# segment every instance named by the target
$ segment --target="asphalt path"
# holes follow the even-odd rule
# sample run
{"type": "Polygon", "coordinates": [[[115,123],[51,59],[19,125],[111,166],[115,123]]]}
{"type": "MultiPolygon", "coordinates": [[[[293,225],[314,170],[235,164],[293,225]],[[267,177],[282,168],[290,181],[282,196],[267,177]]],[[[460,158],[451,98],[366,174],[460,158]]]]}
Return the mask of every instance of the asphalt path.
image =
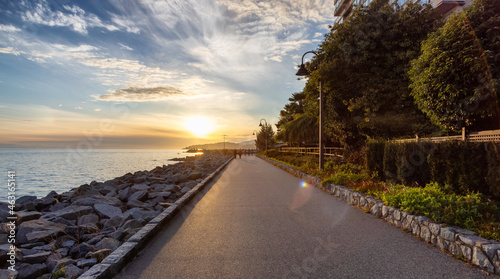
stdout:
{"type": "Polygon", "coordinates": [[[466,264],[375,217],[351,206],[283,171],[254,156],[244,156],[232,161],[216,180],[196,196],[141,253],[114,278],[120,279],[153,278],[441,278],[494,278],[466,264]]]}

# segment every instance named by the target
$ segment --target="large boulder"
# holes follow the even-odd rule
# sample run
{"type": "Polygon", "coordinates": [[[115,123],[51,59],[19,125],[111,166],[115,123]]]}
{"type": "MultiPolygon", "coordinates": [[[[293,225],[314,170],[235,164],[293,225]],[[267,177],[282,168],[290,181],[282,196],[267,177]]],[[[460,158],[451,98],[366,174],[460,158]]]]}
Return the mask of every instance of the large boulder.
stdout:
{"type": "Polygon", "coordinates": [[[125,202],[127,201],[129,196],[130,196],[132,192],[131,187],[127,187],[119,191],[118,195],[118,199],[125,202]]]}
{"type": "Polygon", "coordinates": [[[48,271],[47,266],[48,265],[42,264],[34,264],[22,263],[17,270],[18,274],[17,278],[20,279],[33,279],[37,278],[42,275],[48,271]]]}
{"type": "Polygon", "coordinates": [[[57,218],[58,217],[63,218],[69,220],[76,220],[80,217],[84,215],[90,214],[94,212],[94,210],[91,206],[71,205],[69,206],[64,208],[50,213],[43,216],[43,219],[57,218]]]}
{"type": "Polygon", "coordinates": [[[105,204],[95,204],[94,207],[95,211],[99,214],[107,218],[112,218],[116,216],[121,216],[122,214],[122,212],[120,208],[113,206],[105,204]]]}
{"type": "Polygon", "coordinates": [[[40,220],[32,220],[20,224],[16,236],[16,244],[23,244],[28,243],[28,234],[31,242],[38,242],[34,239],[40,239],[38,240],[54,237],[63,234],[66,227],[65,225],[48,221],[40,220]]]}
{"type": "Polygon", "coordinates": [[[70,253],[71,257],[75,259],[84,258],[87,253],[96,251],[95,247],[86,243],[82,243],[72,248],[69,253],[70,253]]]}
{"type": "Polygon", "coordinates": [[[134,193],[128,197],[128,201],[136,200],[141,201],[145,201],[148,197],[148,192],[146,190],[142,190],[134,193]]]}
{"type": "Polygon", "coordinates": [[[99,221],[99,216],[95,214],[90,214],[82,216],[78,219],[77,225],[79,226],[87,224],[97,224],[99,221]]]}
{"type": "Polygon", "coordinates": [[[93,206],[96,204],[104,204],[112,206],[119,207],[123,204],[122,203],[118,198],[113,197],[109,197],[100,194],[96,195],[88,196],[83,196],[75,198],[73,200],[72,204],[75,205],[89,206],[93,206]]]}

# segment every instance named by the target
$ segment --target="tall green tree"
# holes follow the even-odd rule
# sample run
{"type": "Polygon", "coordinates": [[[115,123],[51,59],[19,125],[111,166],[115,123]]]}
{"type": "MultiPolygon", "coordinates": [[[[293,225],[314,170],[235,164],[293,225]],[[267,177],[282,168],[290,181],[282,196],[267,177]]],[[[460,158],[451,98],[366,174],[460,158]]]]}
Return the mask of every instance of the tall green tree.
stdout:
{"type": "Polygon", "coordinates": [[[271,125],[269,124],[265,124],[261,126],[260,130],[257,134],[257,138],[255,142],[258,150],[263,151],[267,149],[269,149],[273,147],[275,143],[274,138],[274,132],[271,125]]]}
{"type": "Polygon", "coordinates": [[[414,61],[410,72],[412,95],[421,110],[429,116],[433,122],[448,131],[459,131],[463,127],[473,130],[493,129],[500,128],[500,117],[498,103],[500,84],[500,0],[475,0],[465,11],[450,16],[445,25],[423,42],[422,47],[422,55],[414,61]]]}
{"type": "Polygon", "coordinates": [[[315,116],[305,113],[306,102],[306,95],[302,92],[299,93],[293,93],[291,98],[289,98],[290,103],[286,104],[280,114],[280,118],[277,124],[278,132],[276,136],[277,139],[285,142],[292,146],[299,146],[305,144],[318,143],[318,123],[317,116],[315,116]]]}
{"type": "Polygon", "coordinates": [[[428,5],[408,4],[403,7],[392,5],[385,1],[374,0],[368,7],[359,7],[341,24],[335,24],[320,46],[319,59],[314,59],[309,66],[313,71],[304,89],[311,108],[317,109],[318,85],[318,78],[321,77],[325,96],[326,124],[326,131],[329,136],[341,142],[346,146],[355,148],[363,145],[366,138],[387,138],[407,136],[413,136],[417,133],[428,132],[435,129],[425,115],[419,111],[412,98],[408,87],[410,83],[407,72],[410,68],[410,62],[420,55],[420,42],[441,25],[440,15],[428,5]]]}

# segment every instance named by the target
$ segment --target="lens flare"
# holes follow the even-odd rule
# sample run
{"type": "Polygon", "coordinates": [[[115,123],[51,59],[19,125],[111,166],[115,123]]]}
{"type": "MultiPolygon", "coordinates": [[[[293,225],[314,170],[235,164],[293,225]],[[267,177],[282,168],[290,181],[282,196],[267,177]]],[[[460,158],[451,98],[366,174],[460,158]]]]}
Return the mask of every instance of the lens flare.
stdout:
{"type": "Polygon", "coordinates": [[[305,181],[301,181],[300,184],[301,187],[307,187],[307,183],[305,181]]]}

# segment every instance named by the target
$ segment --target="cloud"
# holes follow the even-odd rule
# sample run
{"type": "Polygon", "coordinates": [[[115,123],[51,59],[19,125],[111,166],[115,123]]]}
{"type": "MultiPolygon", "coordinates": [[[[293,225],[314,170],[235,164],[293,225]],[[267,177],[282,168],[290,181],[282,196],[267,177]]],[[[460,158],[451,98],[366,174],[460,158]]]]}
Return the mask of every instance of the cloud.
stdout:
{"type": "Polygon", "coordinates": [[[21,30],[21,29],[16,27],[12,25],[8,25],[0,24],[0,31],[7,32],[20,32],[21,30]]]}
{"type": "Polygon", "coordinates": [[[56,11],[51,9],[48,2],[45,0],[41,0],[22,14],[22,19],[27,22],[54,27],[67,27],[81,34],[88,34],[88,28],[103,28],[109,31],[117,31],[122,29],[134,33],[139,33],[138,29],[132,26],[132,23],[122,19],[122,20],[115,16],[112,20],[114,24],[105,23],[96,15],[92,13],[88,13],[80,7],[76,6],[63,5],[62,8],[56,11]]]}
{"type": "Polygon", "coordinates": [[[8,54],[12,54],[18,56],[19,56],[19,55],[24,53],[23,51],[19,51],[15,49],[12,47],[7,47],[5,48],[0,48],[0,53],[8,54]]]}
{"type": "Polygon", "coordinates": [[[130,50],[128,51],[133,51],[134,49],[126,45],[119,43],[118,45],[123,49],[130,50]]]}
{"type": "Polygon", "coordinates": [[[167,99],[171,97],[180,96],[186,95],[181,89],[173,87],[164,87],[144,88],[130,87],[111,91],[114,93],[102,95],[97,97],[98,100],[108,101],[129,102],[147,102],[163,100],[167,99]]]}

